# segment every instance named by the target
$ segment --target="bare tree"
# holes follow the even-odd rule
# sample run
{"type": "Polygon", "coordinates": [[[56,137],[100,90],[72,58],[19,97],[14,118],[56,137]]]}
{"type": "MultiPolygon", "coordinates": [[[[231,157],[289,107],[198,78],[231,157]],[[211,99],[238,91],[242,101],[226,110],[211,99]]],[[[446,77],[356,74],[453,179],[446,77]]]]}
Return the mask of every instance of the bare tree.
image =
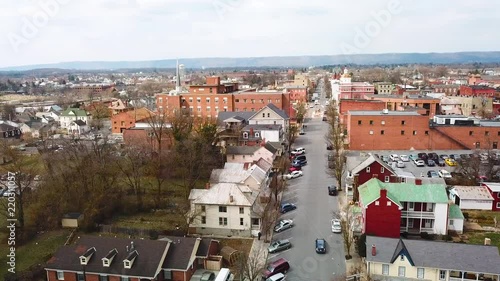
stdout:
{"type": "Polygon", "coordinates": [[[352,205],[346,204],[340,211],[336,211],[332,212],[333,218],[340,220],[342,231],[341,233],[345,248],[346,254],[346,259],[352,259],[351,252],[352,248],[356,241],[356,237],[353,232],[357,226],[357,219],[353,211],[352,205]]]}
{"type": "Polygon", "coordinates": [[[332,90],[330,82],[328,76],[325,76],[324,79],[324,86],[325,96],[328,100],[329,99],[332,97],[332,90]]]}
{"type": "Polygon", "coordinates": [[[240,281],[258,281],[262,280],[262,274],[266,267],[267,249],[263,248],[258,249],[257,247],[252,247],[252,251],[247,255],[249,256],[244,255],[240,255],[237,264],[237,273],[240,281]]]}
{"type": "Polygon", "coordinates": [[[297,104],[296,111],[296,116],[297,122],[298,124],[302,124],[304,121],[305,116],[307,112],[306,104],[304,102],[300,102],[297,104]]]}
{"type": "Polygon", "coordinates": [[[144,177],[146,173],[147,169],[147,158],[148,153],[135,147],[132,147],[126,150],[126,155],[122,159],[122,161],[117,161],[117,168],[121,171],[122,175],[122,181],[136,197],[137,210],[140,211],[143,209],[143,195],[145,186],[144,177]]]}
{"type": "Polygon", "coordinates": [[[328,145],[331,145],[334,151],[332,163],[333,169],[330,170],[335,177],[337,181],[338,185],[338,190],[342,190],[342,184],[343,176],[345,172],[346,168],[346,159],[345,140],[344,127],[340,123],[340,117],[337,106],[335,102],[334,102],[328,106],[327,111],[327,116],[329,127],[328,132],[325,138],[326,138],[328,145]]]}
{"type": "Polygon", "coordinates": [[[285,136],[288,146],[288,153],[292,152],[291,151],[291,148],[294,143],[296,138],[297,138],[297,133],[299,132],[299,128],[294,124],[290,124],[290,122],[287,129],[285,132],[285,136]]]}
{"type": "Polygon", "coordinates": [[[110,109],[107,106],[100,102],[96,102],[91,104],[91,111],[90,111],[92,118],[91,125],[99,130],[102,128],[103,124],[103,120],[104,120],[111,117],[110,109]]]}
{"type": "Polygon", "coordinates": [[[260,216],[261,220],[261,233],[263,236],[265,242],[269,242],[270,237],[275,225],[277,220],[281,215],[278,202],[277,202],[272,199],[270,199],[261,211],[255,212],[260,216]]]}

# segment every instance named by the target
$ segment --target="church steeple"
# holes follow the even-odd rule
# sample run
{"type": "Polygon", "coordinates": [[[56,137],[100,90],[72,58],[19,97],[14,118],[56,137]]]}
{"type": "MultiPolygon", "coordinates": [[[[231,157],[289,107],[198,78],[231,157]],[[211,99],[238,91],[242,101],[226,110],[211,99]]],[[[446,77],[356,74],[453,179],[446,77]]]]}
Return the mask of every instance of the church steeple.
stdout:
{"type": "Polygon", "coordinates": [[[179,63],[177,59],[176,64],[176,86],[175,88],[177,93],[179,93],[181,90],[181,80],[180,78],[179,63]]]}

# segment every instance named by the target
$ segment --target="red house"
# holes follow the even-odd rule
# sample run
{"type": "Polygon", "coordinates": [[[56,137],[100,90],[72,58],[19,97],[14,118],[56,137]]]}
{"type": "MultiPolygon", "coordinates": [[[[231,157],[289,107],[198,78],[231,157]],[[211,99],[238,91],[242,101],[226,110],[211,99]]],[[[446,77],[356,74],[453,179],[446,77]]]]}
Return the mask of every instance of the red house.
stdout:
{"type": "Polygon", "coordinates": [[[376,178],[383,182],[397,182],[397,174],[393,171],[391,167],[374,155],[370,154],[368,158],[355,167],[352,171],[349,171],[347,177],[352,179],[353,185],[353,197],[354,201],[357,201],[359,197],[358,187],[362,185],[371,179],[376,178]]]}
{"type": "Polygon", "coordinates": [[[494,200],[492,208],[493,211],[500,211],[500,183],[490,182],[485,182],[481,184],[487,187],[492,196],[494,200]]]}
{"type": "Polygon", "coordinates": [[[365,234],[381,237],[385,237],[400,238],[400,230],[401,212],[402,206],[398,205],[397,200],[391,199],[387,194],[387,189],[380,189],[379,194],[373,193],[372,196],[363,196],[363,200],[359,202],[362,209],[363,224],[362,222],[362,233],[367,233],[365,234]]]}

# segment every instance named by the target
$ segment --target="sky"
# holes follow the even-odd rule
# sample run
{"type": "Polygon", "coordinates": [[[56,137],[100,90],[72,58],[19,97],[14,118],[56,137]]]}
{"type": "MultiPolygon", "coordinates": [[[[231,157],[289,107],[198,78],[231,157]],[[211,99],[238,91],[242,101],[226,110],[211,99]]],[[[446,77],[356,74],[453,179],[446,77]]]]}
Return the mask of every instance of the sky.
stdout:
{"type": "Polygon", "coordinates": [[[74,61],[130,61],[206,57],[246,57],[320,55],[425,52],[493,51],[500,51],[500,38],[497,27],[500,19],[500,1],[490,0],[366,0],[217,0],[9,0],[4,2],[0,11],[0,67],[41,64],[74,61]]]}

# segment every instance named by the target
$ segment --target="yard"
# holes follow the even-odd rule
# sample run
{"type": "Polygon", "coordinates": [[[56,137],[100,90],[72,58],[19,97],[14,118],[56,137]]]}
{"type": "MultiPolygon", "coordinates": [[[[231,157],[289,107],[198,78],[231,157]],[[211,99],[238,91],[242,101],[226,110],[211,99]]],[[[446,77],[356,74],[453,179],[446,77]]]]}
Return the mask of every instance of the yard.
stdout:
{"type": "MultiPolygon", "coordinates": [[[[226,246],[228,246],[234,249],[244,253],[245,257],[249,257],[248,256],[251,250],[253,243],[253,239],[237,238],[214,238],[220,242],[220,249],[221,249],[226,246]]],[[[235,274],[235,280],[239,280],[239,273],[237,267],[237,265],[233,265],[233,266],[228,268],[235,274]]]]}
{"type": "MultiPolygon", "coordinates": [[[[59,247],[63,246],[69,235],[69,231],[61,230],[57,231],[53,231],[40,234],[28,243],[20,247],[16,248],[16,272],[22,272],[34,265],[42,264],[47,261],[50,257],[59,247]]],[[[5,240],[2,240],[2,246],[0,249],[0,272],[0,279],[7,273],[8,266],[5,266],[8,260],[7,259],[8,249],[4,246],[5,240]]],[[[2,233],[3,237],[5,237],[4,233],[2,233]]]]}
{"type": "Polygon", "coordinates": [[[491,240],[491,245],[499,247],[498,248],[500,253],[500,233],[484,232],[469,232],[465,234],[468,238],[468,243],[473,244],[483,245],[484,243],[484,239],[486,238],[490,238],[491,240]]]}
{"type": "Polygon", "coordinates": [[[141,213],[133,215],[127,216],[119,216],[112,221],[112,225],[118,227],[127,228],[144,229],[161,231],[164,230],[174,230],[177,224],[182,225],[183,221],[182,222],[183,217],[178,214],[174,214],[167,212],[163,210],[159,210],[159,211],[147,213],[141,213]]]}
{"type": "Polygon", "coordinates": [[[475,221],[482,226],[488,226],[493,227],[494,225],[494,218],[496,217],[499,226],[500,224],[500,213],[498,212],[482,210],[464,210],[463,213],[465,218],[471,220],[471,221],[475,221]]]}

